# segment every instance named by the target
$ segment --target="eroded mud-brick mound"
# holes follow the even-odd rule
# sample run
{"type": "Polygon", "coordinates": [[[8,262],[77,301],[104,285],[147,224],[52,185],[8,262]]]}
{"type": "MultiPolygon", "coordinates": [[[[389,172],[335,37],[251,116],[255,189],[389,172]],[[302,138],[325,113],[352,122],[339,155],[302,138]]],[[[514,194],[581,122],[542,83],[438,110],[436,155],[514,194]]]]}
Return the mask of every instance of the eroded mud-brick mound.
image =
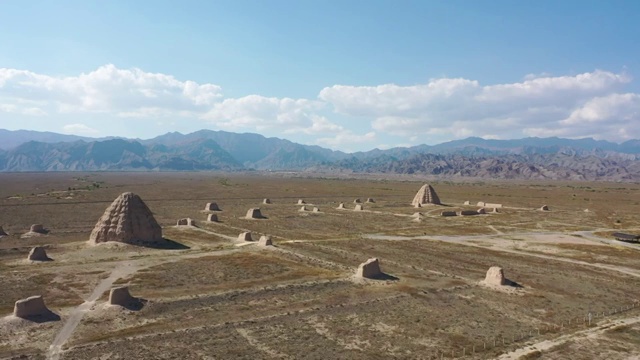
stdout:
{"type": "Polygon", "coordinates": [[[52,321],[60,320],[60,317],[47,308],[42,296],[38,295],[16,301],[14,307],[13,315],[16,317],[37,322],[52,321]]]}
{"type": "Polygon", "coordinates": [[[118,305],[124,307],[128,307],[135,304],[140,301],[138,299],[130,295],[128,286],[123,286],[119,287],[115,287],[110,290],[109,299],[109,305],[118,305]]]}
{"type": "Polygon", "coordinates": [[[345,209],[344,203],[339,203],[338,207],[336,208],[339,209],[345,209]]]}
{"type": "Polygon", "coordinates": [[[509,284],[508,283],[508,282],[504,275],[504,272],[502,268],[496,266],[493,266],[487,271],[486,275],[485,280],[484,280],[486,284],[495,285],[500,285],[500,286],[509,284]]]}
{"type": "Polygon", "coordinates": [[[238,236],[238,240],[243,241],[253,241],[252,237],[252,233],[250,232],[243,232],[238,236]]]}
{"type": "Polygon", "coordinates": [[[43,247],[38,246],[31,249],[28,255],[28,260],[33,261],[50,261],[51,259],[47,256],[46,251],[44,247],[43,247]]]}
{"type": "Polygon", "coordinates": [[[247,211],[245,218],[250,219],[265,219],[265,217],[261,212],[260,208],[252,208],[247,211]]]}
{"type": "Polygon", "coordinates": [[[359,204],[362,203],[361,199],[357,198],[353,201],[355,204],[359,204]]]}
{"type": "Polygon", "coordinates": [[[106,210],[95,226],[90,237],[90,243],[95,244],[112,241],[138,245],[149,244],[161,244],[165,242],[162,236],[162,229],[155,219],[151,211],[139,196],[131,192],[127,192],[120,195],[106,210]]]}
{"type": "Polygon", "coordinates": [[[361,204],[356,204],[354,210],[357,211],[363,211],[364,209],[363,205],[361,204]]]}
{"type": "Polygon", "coordinates": [[[312,212],[320,212],[320,209],[318,207],[314,207],[312,210],[312,212]]]}
{"type": "Polygon", "coordinates": [[[302,200],[304,199],[300,199],[297,201],[297,205],[302,205],[306,204],[306,201],[302,200]]]}
{"type": "Polygon", "coordinates": [[[177,221],[177,226],[196,226],[195,220],[194,220],[190,218],[182,218],[177,221]]]}
{"type": "Polygon", "coordinates": [[[439,198],[433,187],[428,184],[424,184],[419,190],[414,197],[412,204],[415,208],[419,205],[429,204],[433,204],[440,205],[441,203],[439,198]]]}
{"type": "Polygon", "coordinates": [[[48,233],[48,229],[47,231],[42,224],[32,224],[30,228],[30,232],[35,233],[44,234],[48,233]]]}
{"type": "Polygon", "coordinates": [[[205,211],[221,211],[221,210],[217,204],[218,203],[212,202],[205,204],[205,211]]]}
{"type": "Polygon", "coordinates": [[[375,203],[375,200],[372,198],[367,198],[366,203],[375,203]]]}
{"type": "Polygon", "coordinates": [[[0,237],[4,236],[8,236],[8,235],[4,230],[2,226],[0,226],[0,237]]]}
{"type": "Polygon", "coordinates": [[[207,221],[212,222],[218,222],[219,220],[217,215],[215,214],[209,214],[207,218],[207,221]]]}
{"type": "Polygon", "coordinates": [[[266,198],[263,200],[263,204],[270,204],[272,203],[270,199],[268,198],[266,198]]]}
{"type": "Polygon", "coordinates": [[[369,278],[374,279],[379,277],[383,275],[380,266],[378,258],[370,258],[365,262],[359,265],[358,269],[355,275],[360,278],[369,278]]]}
{"type": "Polygon", "coordinates": [[[550,211],[550,209],[548,205],[544,205],[538,210],[543,211],[550,211]]]}
{"type": "Polygon", "coordinates": [[[259,240],[258,242],[258,246],[269,246],[273,245],[272,242],[271,236],[267,235],[262,235],[259,240]]]}

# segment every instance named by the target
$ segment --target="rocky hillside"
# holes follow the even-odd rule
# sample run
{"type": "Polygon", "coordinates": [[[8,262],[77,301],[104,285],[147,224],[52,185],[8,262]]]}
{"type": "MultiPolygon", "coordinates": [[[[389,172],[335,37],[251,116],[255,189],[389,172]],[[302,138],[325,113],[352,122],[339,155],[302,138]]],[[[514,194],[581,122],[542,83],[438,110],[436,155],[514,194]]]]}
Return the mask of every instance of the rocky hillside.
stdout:
{"type": "Polygon", "coordinates": [[[445,177],[470,177],[504,179],[596,180],[617,181],[640,181],[640,161],[623,156],[603,158],[592,155],[584,155],[560,153],[552,154],[520,155],[469,156],[454,154],[416,154],[404,159],[399,159],[383,155],[369,160],[348,159],[331,164],[333,169],[349,169],[355,172],[370,173],[419,174],[439,175],[445,177]]]}
{"type": "MultiPolygon", "coordinates": [[[[0,149],[0,171],[181,171],[222,170],[229,171],[255,169],[262,170],[313,170],[349,172],[440,175],[446,177],[468,177],[510,179],[539,179],[640,181],[640,141],[633,140],[620,144],[590,139],[573,140],[556,138],[531,138],[515,140],[487,140],[475,138],[454,141],[433,146],[423,145],[408,148],[378,149],[350,154],[314,146],[297,144],[284,139],[268,138],[258,134],[241,134],[218,131],[202,130],[191,134],[169,133],[153,139],[143,140],[111,139],[99,141],[62,137],[60,142],[37,141],[32,140],[6,150],[0,149]]],[[[36,138],[56,139],[56,135],[36,133],[36,138]]],[[[2,131],[0,135],[0,143],[3,136],[13,132],[2,131]]],[[[34,132],[19,133],[24,136],[34,132]]]]}

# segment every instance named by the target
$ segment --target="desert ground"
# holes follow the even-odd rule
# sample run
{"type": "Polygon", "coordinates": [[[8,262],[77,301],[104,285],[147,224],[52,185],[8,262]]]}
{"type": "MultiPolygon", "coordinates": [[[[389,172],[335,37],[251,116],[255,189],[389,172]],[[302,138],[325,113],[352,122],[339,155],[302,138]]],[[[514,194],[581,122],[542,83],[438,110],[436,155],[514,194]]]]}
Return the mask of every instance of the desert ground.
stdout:
{"type": "Polygon", "coordinates": [[[612,232],[640,233],[640,184],[620,183],[553,182],[441,181],[417,177],[385,179],[381,176],[331,178],[315,174],[271,173],[0,173],[0,225],[9,235],[0,238],[0,359],[455,359],[640,359],[640,245],[615,241],[612,232]],[[148,205],[173,248],[154,248],[110,242],[91,246],[88,242],[92,229],[110,203],[123,192],[136,192],[148,205]],[[56,317],[43,321],[31,321],[12,316],[15,301],[39,294],[56,317]],[[141,299],[141,307],[127,308],[106,304],[111,287],[128,285],[132,295],[141,299]],[[434,187],[443,205],[410,206],[416,191],[427,182],[434,187]],[[477,210],[476,202],[503,204],[498,212],[472,216],[440,217],[442,211],[477,210]],[[371,258],[378,258],[385,276],[378,279],[355,278],[357,266],[371,258]],[[488,285],[482,281],[491,266],[500,266],[512,284],[505,286],[488,285]],[[271,235],[273,247],[238,240],[239,233],[251,230],[255,241],[262,235],[271,235]],[[27,261],[27,255],[33,246],[44,246],[51,261],[27,261]],[[219,222],[207,222],[207,202],[217,202],[219,222]],[[32,224],[42,224],[50,233],[22,238],[32,224]],[[244,219],[248,208],[259,207],[265,219],[244,219]],[[179,218],[194,218],[196,226],[175,226],[179,218]],[[364,211],[353,211],[356,197],[363,201],[364,211]],[[304,200],[309,211],[300,211],[299,198],[304,200]],[[336,209],[342,201],[346,209],[336,209]]]}

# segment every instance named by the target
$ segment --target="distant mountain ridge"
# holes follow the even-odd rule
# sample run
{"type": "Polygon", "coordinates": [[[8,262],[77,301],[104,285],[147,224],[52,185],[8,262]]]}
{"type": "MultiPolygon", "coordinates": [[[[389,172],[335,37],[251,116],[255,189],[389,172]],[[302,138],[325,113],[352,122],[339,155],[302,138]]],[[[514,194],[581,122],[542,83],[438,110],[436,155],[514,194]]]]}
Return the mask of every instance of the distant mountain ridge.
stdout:
{"type": "Polygon", "coordinates": [[[420,145],[406,148],[378,149],[350,154],[315,146],[298,144],[285,139],[268,138],[258,134],[203,130],[188,134],[172,132],[148,140],[112,138],[98,140],[70,135],[29,131],[0,130],[0,171],[141,171],[258,170],[335,171],[438,175],[448,177],[468,177],[514,179],[554,179],[640,181],[640,140],[630,140],[621,144],[595,139],[530,138],[511,140],[490,140],[474,137],[433,145],[420,145]]]}

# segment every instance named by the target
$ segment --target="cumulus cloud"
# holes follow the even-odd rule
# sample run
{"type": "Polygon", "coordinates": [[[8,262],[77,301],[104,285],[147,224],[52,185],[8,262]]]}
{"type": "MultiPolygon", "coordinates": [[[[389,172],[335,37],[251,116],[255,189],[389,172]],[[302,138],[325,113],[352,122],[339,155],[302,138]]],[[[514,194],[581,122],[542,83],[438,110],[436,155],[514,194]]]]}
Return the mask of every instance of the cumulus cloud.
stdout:
{"type": "Polygon", "coordinates": [[[174,111],[201,111],[203,107],[209,106],[222,97],[221,87],[211,84],[198,84],[192,81],[180,81],[169,75],[145,72],[139,69],[119,69],[113,65],[105,65],[91,72],[69,77],[55,77],[22,70],[0,68],[0,102],[20,107],[20,102],[28,101],[37,102],[63,113],[94,112],[134,113],[146,108],[164,109],[174,111]]]}
{"type": "Polygon", "coordinates": [[[80,135],[95,135],[99,133],[99,131],[81,123],[77,123],[73,124],[68,124],[63,126],[63,132],[67,134],[80,135]]]}
{"type": "MultiPolygon", "coordinates": [[[[630,75],[599,70],[571,76],[553,76],[545,73],[525,76],[521,81],[503,84],[482,84],[476,80],[461,78],[442,78],[410,86],[383,84],[376,86],[335,85],[320,90],[317,98],[271,97],[254,94],[236,98],[224,98],[220,85],[201,84],[191,80],[180,80],[171,75],[146,72],[140,69],[120,69],[113,65],[104,65],[93,71],[72,76],[52,76],[24,70],[0,68],[0,118],[10,119],[40,117],[52,122],[52,128],[62,128],[65,132],[86,135],[95,134],[99,121],[118,118],[123,125],[136,120],[139,129],[170,123],[189,129],[204,127],[234,131],[260,132],[269,136],[285,136],[295,141],[302,139],[320,145],[344,149],[354,147],[358,150],[377,144],[409,144],[432,143],[471,136],[490,138],[516,138],[527,136],[591,137],[619,141],[637,137],[640,132],[640,94],[631,93],[626,88],[632,80],[630,75]]],[[[104,134],[117,135],[148,136],[141,134],[104,134]]]]}
{"type": "Polygon", "coordinates": [[[350,145],[364,143],[370,143],[376,140],[376,133],[372,131],[361,135],[353,133],[354,132],[348,130],[344,130],[333,137],[327,137],[319,138],[317,141],[318,144],[327,146],[335,148],[337,147],[350,149],[350,145]]]}
{"type": "Polygon", "coordinates": [[[423,135],[428,138],[445,140],[470,136],[503,137],[519,137],[537,134],[574,134],[573,130],[578,124],[585,129],[579,133],[596,137],[623,140],[622,133],[632,133],[638,118],[636,94],[621,94],[617,93],[632,80],[628,75],[597,70],[593,72],[570,76],[527,75],[523,82],[482,86],[479,82],[466,79],[434,79],[423,85],[405,86],[390,84],[375,86],[350,86],[338,85],[322,89],[319,94],[320,99],[333,105],[336,112],[354,117],[370,117],[373,130],[382,133],[387,133],[405,137],[423,135]],[[601,133],[602,124],[615,122],[626,131],[601,133]]]}
{"type": "Polygon", "coordinates": [[[315,100],[284,98],[266,97],[257,95],[251,95],[240,98],[230,98],[216,104],[206,113],[201,117],[221,128],[233,130],[244,129],[255,129],[259,130],[276,129],[295,131],[313,127],[315,123],[321,121],[316,113],[324,107],[323,103],[315,100]]]}
{"type": "Polygon", "coordinates": [[[48,114],[45,111],[37,107],[19,106],[15,104],[7,103],[0,103],[0,112],[33,116],[43,116],[48,114]]]}

